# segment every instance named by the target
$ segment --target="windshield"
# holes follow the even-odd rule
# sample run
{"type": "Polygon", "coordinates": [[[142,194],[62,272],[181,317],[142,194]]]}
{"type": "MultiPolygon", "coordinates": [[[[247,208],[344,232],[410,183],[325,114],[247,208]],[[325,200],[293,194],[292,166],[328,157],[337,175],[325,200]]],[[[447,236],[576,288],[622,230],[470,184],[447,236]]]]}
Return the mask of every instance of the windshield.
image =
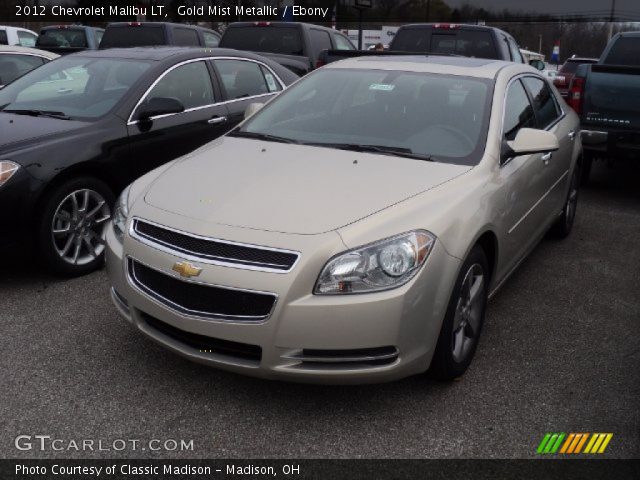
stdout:
{"type": "Polygon", "coordinates": [[[302,39],[298,28],[271,26],[248,26],[246,27],[232,27],[227,29],[220,42],[220,47],[225,48],[232,48],[240,50],[244,50],[275,53],[289,55],[303,55],[302,39]]]}
{"type": "Polygon", "coordinates": [[[391,154],[395,151],[418,155],[437,161],[473,165],[480,160],[485,145],[492,81],[458,76],[397,71],[343,69],[331,68],[316,71],[279,96],[242,126],[235,134],[304,144],[325,145],[334,148],[352,148],[356,145],[370,147],[362,151],[373,151],[372,146],[381,147],[391,154]]]}
{"type": "Polygon", "coordinates": [[[107,58],[93,58],[72,56],[58,59],[32,71],[0,90],[0,106],[3,111],[41,111],[56,112],[61,116],[87,120],[98,118],[108,113],[149,67],[151,63],[143,61],[107,58]]]}

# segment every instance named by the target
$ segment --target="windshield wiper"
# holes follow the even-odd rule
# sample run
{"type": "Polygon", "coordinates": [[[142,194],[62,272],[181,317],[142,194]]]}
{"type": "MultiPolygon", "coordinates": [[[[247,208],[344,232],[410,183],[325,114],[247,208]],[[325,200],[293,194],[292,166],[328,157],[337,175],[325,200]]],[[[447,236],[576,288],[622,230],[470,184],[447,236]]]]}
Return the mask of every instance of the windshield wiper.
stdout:
{"type": "Polygon", "coordinates": [[[6,113],[10,113],[22,115],[37,116],[44,116],[49,117],[66,120],[72,119],[63,112],[59,111],[42,110],[30,109],[6,109],[1,111],[6,113]]]}
{"type": "Polygon", "coordinates": [[[409,148],[389,146],[380,145],[358,144],[328,143],[309,143],[308,145],[320,146],[333,148],[352,151],[362,152],[377,153],[427,161],[435,161],[432,155],[415,153],[409,148]]]}
{"type": "Polygon", "coordinates": [[[229,133],[228,136],[257,139],[262,140],[284,143],[290,143],[295,144],[299,143],[298,141],[291,139],[268,134],[253,132],[244,131],[236,130],[229,133]]]}

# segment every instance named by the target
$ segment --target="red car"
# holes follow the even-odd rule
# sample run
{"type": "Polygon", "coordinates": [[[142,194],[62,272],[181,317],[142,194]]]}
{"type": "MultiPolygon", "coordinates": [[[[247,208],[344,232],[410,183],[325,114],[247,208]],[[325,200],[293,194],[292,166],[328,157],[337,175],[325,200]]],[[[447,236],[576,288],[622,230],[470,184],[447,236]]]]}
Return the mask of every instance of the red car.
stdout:
{"type": "Polygon", "coordinates": [[[553,82],[559,91],[563,98],[567,98],[571,81],[579,64],[591,64],[595,63],[599,60],[595,58],[580,58],[575,56],[566,60],[562,67],[560,69],[557,76],[554,78],[553,82]]]}

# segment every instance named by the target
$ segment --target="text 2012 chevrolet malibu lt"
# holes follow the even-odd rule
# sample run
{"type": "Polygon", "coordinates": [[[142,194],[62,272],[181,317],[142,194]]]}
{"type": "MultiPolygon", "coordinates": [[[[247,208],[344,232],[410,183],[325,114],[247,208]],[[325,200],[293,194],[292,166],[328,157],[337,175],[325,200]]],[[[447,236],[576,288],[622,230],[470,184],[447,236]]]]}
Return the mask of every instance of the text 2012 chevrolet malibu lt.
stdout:
{"type": "Polygon", "coordinates": [[[581,148],[577,115],[567,109],[556,90],[531,67],[498,61],[440,57],[409,56],[352,59],[332,64],[304,78],[229,134],[137,180],[120,196],[107,237],[107,262],[114,303],[132,325],[167,348],[197,362],[255,376],[313,382],[346,383],[387,381],[430,370],[439,378],[454,378],[468,368],[478,344],[487,299],[549,229],[562,238],[570,233],[576,209],[581,148]]]}

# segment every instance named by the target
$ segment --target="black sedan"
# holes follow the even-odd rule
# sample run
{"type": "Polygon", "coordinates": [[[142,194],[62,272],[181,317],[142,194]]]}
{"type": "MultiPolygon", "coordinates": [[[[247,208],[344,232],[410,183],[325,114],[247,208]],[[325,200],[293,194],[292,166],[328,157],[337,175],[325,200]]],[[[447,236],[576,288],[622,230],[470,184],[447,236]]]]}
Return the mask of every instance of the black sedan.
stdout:
{"type": "Polygon", "coordinates": [[[0,90],[0,246],[31,239],[47,266],[59,274],[72,276],[90,272],[101,265],[103,249],[102,232],[117,194],[137,177],[220,136],[240,122],[248,105],[254,102],[264,102],[296,80],[297,76],[275,62],[253,54],[224,49],[148,47],[84,52],[67,56],[38,68],[0,90]]]}

